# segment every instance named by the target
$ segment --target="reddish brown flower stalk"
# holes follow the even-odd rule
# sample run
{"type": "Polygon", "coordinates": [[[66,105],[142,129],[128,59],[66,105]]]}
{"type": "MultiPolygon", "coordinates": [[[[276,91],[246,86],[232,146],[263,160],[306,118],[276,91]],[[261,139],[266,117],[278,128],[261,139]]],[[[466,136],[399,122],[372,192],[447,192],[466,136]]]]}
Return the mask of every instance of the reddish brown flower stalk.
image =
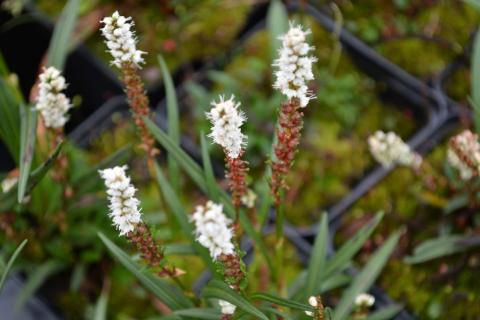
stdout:
{"type": "Polygon", "coordinates": [[[300,111],[300,104],[298,99],[293,98],[282,105],[280,110],[277,131],[277,138],[278,140],[274,148],[276,159],[272,163],[272,174],[270,184],[270,189],[276,205],[278,206],[280,202],[280,195],[281,189],[286,188],[285,179],[297,151],[297,147],[300,143],[301,131],[303,124],[303,112],[300,111]]]}
{"type": "Polygon", "coordinates": [[[170,269],[162,265],[164,259],[164,255],[162,251],[155,243],[152,236],[148,226],[143,223],[139,223],[133,231],[127,234],[128,239],[136,246],[138,251],[141,253],[142,257],[149,265],[151,267],[160,269],[158,275],[164,277],[173,277],[178,276],[181,272],[174,267],[170,269]]]}
{"type": "Polygon", "coordinates": [[[139,131],[142,142],[141,146],[147,153],[152,158],[160,152],[155,146],[155,141],[145,124],[142,117],[150,115],[149,101],[144,88],[143,83],[138,74],[138,69],[133,63],[124,63],[122,66],[122,75],[129,104],[132,110],[135,123],[139,131]]]}
{"type": "Polygon", "coordinates": [[[241,287],[241,283],[245,276],[245,274],[241,266],[242,263],[239,256],[235,254],[231,254],[227,255],[225,254],[221,254],[218,259],[225,267],[224,276],[227,282],[231,287],[234,291],[240,292],[241,287]]]}
{"type": "Polygon", "coordinates": [[[231,191],[232,195],[232,202],[235,207],[239,208],[242,202],[241,200],[242,196],[246,195],[247,193],[246,175],[248,171],[248,162],[241,159],[243,152],[242,150],[237,158],[233,158],[229,157],[227,153],[225,160],[227,168],[226,176],[228,180],[229,187],[231,191]]]}

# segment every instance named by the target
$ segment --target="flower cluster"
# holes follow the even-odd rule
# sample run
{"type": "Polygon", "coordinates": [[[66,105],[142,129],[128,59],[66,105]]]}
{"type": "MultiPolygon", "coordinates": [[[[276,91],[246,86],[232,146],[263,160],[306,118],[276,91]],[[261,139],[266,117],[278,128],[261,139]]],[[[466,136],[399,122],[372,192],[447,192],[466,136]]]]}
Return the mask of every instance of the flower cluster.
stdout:
{"type": "Polygon", "coordinates": [[[306,37],[310,32],[310,30],[303,30],[302,25],[295,25],[291,23],[289,31],[280,37],[283,45],[279,51],[279,57],[275,61],[273,65],[279,69],[275,72],[276,80],[274,84],[274,88],[278,89],[290,99],[295,98],[299,99],[301,107],[306,107],[310,99],[315,98],[309,90],[306,82],[313,79],[312,64],[318,60],[314,57],[307,54],[314,49],[306,41],[306,37]]]}
{"type": "Polygon", "coordinates": [[[120,232],[120,235],[126,235],[133,231],[137,225],[141,222],[141,214],[138,206],[140,202],[134,195],[136,191],[125,171],[128,166],[117,166],[115,167],[99,171],[100,175],[104,180],[107,190],[108,197],[110,202],[109,207],[110,211],[109,215],[112,219],[113,223],[120,232]]]}
{"type": "Polygon", "coordinates": [[[209,250],[213,259],[217,259],[222,255],[229,255],[234,254],[234,245],[232,241],[233,235],[233,231],[230,227],[232,221],[223,214],[223,206],[220,204],[216,204],[211,201],[208,201],[205,206],[197,206],[192,218],[195,225],[195,231],[198,242],[209,250]]]}
{"type": "Polygon", "coordinates": [[[381,164],[385,167],[391,166],[395,164],[411,167],[415,169],[419,168],[422,162],[422,159],[420,155],[412,151],[408,145],[398,136],[392,132],[377,131],[374,135],[370,136],[368,140],[370,151],[373,157],[381,164]]]}
{"type": "Polygon", "coordinates": [[[69,99],[62,92],[66,87],[65,79],[61,74],[61,72],[54,67],[47,67],[38,78],[40,79],[39,88],[37,99],[36,109],[41,112],[44,122],[46,127],[56,129],[62,128],[68,119],[67,114],[68,111],[72,106],[69,99]]]}
{"type": "Polygon", "coordinates": [[[213,140],[216,143],[223,147],[228,157],[235,159],[240,155],[243,147],[246,143],[247,137],[241,133],[241,125],[245,122],[246,118],[243,112],[239,110],[240,102],[235,102],[233,94],[227,101],[223,96],[220,96],[220,101],[218,102],[213,101],[211,110],[206,113],[207,118],[211,121],[212,125],[211,133],[209,135],[213,140]]]}
{"type": "Polygon", "coordinates": [[[105,17],[101,22],[105,25],[101,30],[105,40],[105,42],[113,58],[112,64],[121,69],[123,63],[132,64],[138,67],[144,62],[142,56],[145,52],[136,49],[137,40],[134,33],[131,29],[134,25],[131,17],[127,17],[121,16],[116,10],[111,17],[105,17]]]}
{"type": "Polygon", "coordinates": [[[362,293],[358,295],[357,295],[354,302],[356,306],[361,307],[366,307],[368,308],[374,305],[375,301],[375,297],[367,293],[362,293]]]}
{"type": "Polygon", "coordinates": [[[452,149],[453,148],[448,148],[447,153],[447,161],[451,166],[459,171],[461,179],[467,181],[465,180],[469,180],[475,175],[473,171],[463,162],[460,159],[457,155],[452,149]]]}
{"type": "Polygon", "coordinates": [[[236,306],[232,304],[227,301],[223,300],[219,300],[218,302],[221,309],[221,313],[225,315],[230,315],[234,314],[235,310],[236,310],[236,306]]]}
{"type": "Polygon", "coordinates": [[[451,165],[459,170],[461,175],[462,179],[467,180],[474,176],[478,175],[480,172],[480,144],[478,141],[478,136],[469,130],[466,130],[450,139],[449,150],[447,155],[447,159],[451,165]]]}

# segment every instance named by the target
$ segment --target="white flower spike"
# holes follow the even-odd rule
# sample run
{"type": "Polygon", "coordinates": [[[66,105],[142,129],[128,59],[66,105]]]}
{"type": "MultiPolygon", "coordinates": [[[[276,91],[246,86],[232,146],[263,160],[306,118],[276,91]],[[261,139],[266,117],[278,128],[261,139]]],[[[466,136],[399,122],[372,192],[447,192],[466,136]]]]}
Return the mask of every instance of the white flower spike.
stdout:
{"type": "Polygon", "coordinates": [[[110,210],[109,215],[112,219],[114,226],[120,231],[120,235],[125,235],[133,231],[137,224],[141,223],[141,214],[138,206],[140,202],[135,196],[136,189],[135,189],[125,171],[127,166],[117,166],[115,167],[99,171],[100,175],[103,179],[107,188],[107,192],[110,204],[109,205],[110,210]]]}
{"type": "Polygon", "coordinates": [[[131,17],[127,17],[121,16],[116,10],[111,17],[106,17],[101,21],[104,25],[101,31],[105,39],[105,42],[113,58],[112,64],[121,69],[123,63],[131,63],[138,67],[145,61],[142,57],[145,52],[136,49],[137,40],[133,30],[131,30],[134,25],[134,23],[131,17]]]}
{"type": "Polygon", "coordinates": [[[66,86],[65,78],[61,75],[61,72],[54,67],[47,67],[39,77],[40,81],[39,86],[39,90],[37,98],[36,108],[41,114],[46,127],[56,129],[62,128],[68,120],[67,112],[72,106],[69,100],[62,91],[65,90],[66,86]]]}
{"type": "Polygon", "coordinates": [[[218,102],[213,101],[211,110],[206,113],[207,119],[209,119],[212,125],[211,132],[209,135],[213,140],[216,143],[223,147],[228,157],[235,159],[239,156],[242,149],[246,145],[247,137],[241,133],[241,126],[246,120],[244,113],[239,109],[240,103],[235,101],[233,94],[227,101],[221,95],[218,102]]]}
{"type": "Polygon", "coordinates": [[[211,201],[208,201],[205,206],[197,206],[192,218],[195,225],[195,231],[198,242],[203,246],[209,249],[211,257],[215,259],[222,255],[229,255],[234,253],[234,246],[232,241],[233,235],[233,231],[230,227],[232,221],[223,214],[223,206],[220,204],[216,204],[211,201]]]}
{"type": "Polygon", "coordinates": [[[295,98],[299,98],[301,107],[306,107],[309,101],[314,98],[313,94],[308,90],[307,82],[314,79],[312,68],[312,64],[317,61],[316,57],[307,55],[315,48],[306,43],[306,36],[311,32],[308,29],[304,30],[302,26],[290,23],[290,30],[279,38],[282,42],[282,46],[279,52],[279,57],[274,62],[273,66],[279,69],[275,72],[276,80],[274,84],[274,88],[279,90],[290,99],[295,98]]]}
{"type": "Polygon", "coordinates": [[[415,169],[419,168],[422,162],[421,156],[411,150],[409,146],[398,136],[392,132],[377,131],[376,133],[368,138],[368,142],[371,154],[377,161],[385,167],[391,166],[395,164],[411,167],[415,169]]]}

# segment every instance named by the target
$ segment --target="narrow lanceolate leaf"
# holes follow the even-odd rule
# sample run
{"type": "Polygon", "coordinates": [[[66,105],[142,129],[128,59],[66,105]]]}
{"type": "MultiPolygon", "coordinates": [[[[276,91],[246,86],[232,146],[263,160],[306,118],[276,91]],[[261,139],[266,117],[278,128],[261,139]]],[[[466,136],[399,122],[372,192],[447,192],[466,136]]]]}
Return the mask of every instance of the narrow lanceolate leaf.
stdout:
{"type": "Polygon", "coordinates": [[[47,280],[50,276],[54,274],[64,268],[65,266],[62,262],[54,260],[49,260],[43,264],[38,267],[36,267],[28,277],[26,282],[22,288],[16,300],[15,306],[15,310],[20,310],[24,305],[47,280]]]}
{"type": "Polygon", "coordinates": [[[174,311],[174,314],[178,316],[186,317],[194,319],[216,320],[220,319],[222,315],[221,314],[218,310],[213,309],[199,308],[190,308],[192,309],[187,309],[174,311]]]}
{"type": "Polygon", "coordinates": [[[143,270],[121,249],[110,240],[103,233],[99,232],[98,235],[115,258],[139,280],[142,284],[171,309],[174,310],[189,308],[193,307],[192,303],[188,298],[183,295],[179,289],[172,284],[168,284],[162,280],[156,277],[147,271],[143,270]]]}
{"type": "Polygon", "coordinates": [[[480,32],[477,32],[474,40],[471,64],[471,71],[472,75],[471,84],[471,100],[474,112],[474,121],[477,134],[480,130],[480,32]]]}
{"type": "Polygon", "coordinates": [[[97,172],[103,169],[112,167],[116,165],[120,165],[127,162],[127,160],[131,157],[132,153],[132,145],[126,145],[107,157],[91,168],[86,172],[72,181],[72,186],[75,191],[75,196],[76,198],[80,197],[86,193],[94,187],[99,181],[97,178],[99,173],[97,172]]]}
{"type": "Polygon", "coordinates": [[[272,0],[270,4],[267,15],[267,26],[270,36],[270,41],[271,55],[272,59],[276,57],[281,44],[280,40],[277,38],[281,35],[287,32],[288,28],[288,16],[287,11],[285,7],[280,0],[272,0]]]}
{"type": "Polygon", "coordinates": [[[26,238],[17,248],[9,260],[1,276],[0,281],[0,292],[1,292],[4,285],[6,279],[15,261],[25,246],[28,241],[26,238]]]}
{"type": "Polygon", "coordinates": [[[371,256],[367,263],[359,273],[355,277],[349,288],[344,292],[340,301],[335,309],[334,316],[334,320],[339,320],[346,319],[351,311],[356,297],[359,293],[367,292],[379,275],[391,254],[395,248],[400,236],[400,232],[397,231],[387,239],[387,241],[371,256]]]}
{"type": "Polygon", "coordinates": [[[318,233],[315,240],[313,249],[308,268],[306,281],[304,295],[305,293],[305,298],[312,295],[317,295],[323,278],[323,273],[325,272],[325,268],[327,256],[327,251],[329,238],[328,225],[328,216],[325,212],[322,217],[318,233]]]}
{"type": "Polygon", "coordinates": [[[12,87],[8,82],[6,78],[0,77],[0,138],[6,146],[12,157],[17,164],[19,163],[20,147],[20,107],[21,103],[16,96],[12,87]]]}
{"type": "Polygon", "coordinates": [[[366,320],[386,320],[393,319],[403,308],[403,306],[395,304],[396,305],[391,305],[381,309],[378,311],[374,312],[367,317],[366,320]]]}
{"type": "MultiPolygon", "coordinates": [[[[166,63],[162,56],[158,55],[158,60],[162,74],[163,81],[165,86],[166,100],[167,113],[168,131],[168,135],[173,142],[177,145],[180,145],[180,130],[178,104],[175,87],[166,63]]],[[[173,156],[169,154],[168,157],[168,164],[169,176],[170,180],[175,189],[178,189],[178,185],[179,171],[178,165],[173,156]]]]}
{"type": "Polygon", "coordinates": [[[108,294],[107,290],[102,292],[97,301],[94,310],[93,316],[93,320],[106,320],[107,318],[108,295],[108,294]]]}
{"type": "MultiPolygon", "coordinates": [[[[52,166],[54,162],[57,158],[60,152],[61,148],[63,144],[61,143],[57,145],[55,150],[45,162],[34,170],[29,176],[25,194],[29,194],[32,190],[42,179],[52,166]]],[[[0,195],[0,212],[6,211],[10,209],[17,203],[18,182],[6,193],[0,195]]]]}
{"type": "Polygon", "coordinates": [[[75,24],[78,12],[80,0],[69,0],[63,10],[58,21],[57,22],[50,43],[47,56],[47,65],[52,66],[60,70],[63,70],[67,55],[70,48],[69,43],[75,24]]]}
{"type": "Polygon", "coordinates": [[[155,171],[158,184],[165,200],[170,209],[173,214],[175,219],[179,225],[184,235],[193,241],[193,229],[189,221],[188,215],[185,211],[172,186],[170,185],[169,180],[167,180],[158,164],[155,161],[155,171]]]}
{"type": "Polygon", "coordinates": [[[269,320],[267,316],[254,306],[250,302],[240,295],[232,290],[229,286],[222,282],[218,280],[212,280],[208,285],[202,292],[202,296],[205,298],[215,298],[227,301],[236,306],[241,310],[253,316],[257,319],[269,320]]]}
{"type": "Polygon", "coordinates": [[[460,252],[465,251],[474,247],[480,247],[480,236],[448,235],[450,236],[445,236],[434,239],[427,240],[415,248],[413,256],[405,258],[405,262],[412,264],[420,263],[426,261],[460,252]]]}
{"type": "Polygon", "coordinates": [[[351,260],[358,252],[362,248],[364,244],[370,237],[373,232],[383,217],[383,212],[379,212],[367,225],[363,227],[339,249],[336,253],[328,262],[326,266],[324,275],[324,279],[330,278],[333,274],[341,272],[347,268],[351,265],[351,260]]]}
{"type": "Polygon", "coordinates": [[[206,192],[206,186],[204,177],[200,166],[173,141],[170,138],[167,134],[156,125],[153,121],[146,117],[144,117],[145,124],[155,138],[167,151],[171,155],[176,159],[176,161],[197,185],[202,191],[206,192]]]}
{"type": "Polygon", "coordinates": [[[313,308],[311,306],[291,300],[289,300],[269,294],[261,293],[253,293],[255,294],[251,295],[251,299],[255,300],[259,300],[269,302],[276,305],[286,307],[294,310],[309,311],[313,311],[313,308]]]}
{"type": "Polygon", "coordinates": [[[27,106],[21,106],[21,134],[20,157],[20,170],[19,174],[17,198],[18,203],[22,203],[26,190],[34,153],[37,123],[37,112],[33,107],[27,106]]]}
{"type": "Polygon", "coordinates": [[[218,196],[219,198],[218,191],[219,187],[216,181],[213,170],[210,157],[208,150],[208,147],[206,139],[202,131],[201,136],[201,143],[202,159],[205,178],[207,185],[208,193],[210,194],[213,201],[218,201],[218,196]]]}

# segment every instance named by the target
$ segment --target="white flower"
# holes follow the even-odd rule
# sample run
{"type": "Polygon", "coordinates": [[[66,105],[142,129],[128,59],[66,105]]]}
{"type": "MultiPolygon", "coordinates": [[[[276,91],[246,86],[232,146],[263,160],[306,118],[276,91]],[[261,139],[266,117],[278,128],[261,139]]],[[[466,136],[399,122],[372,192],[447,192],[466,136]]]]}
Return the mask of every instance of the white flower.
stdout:
{"type": "Polygon", "coordinates": [[[220,101],[218,102],[213,101],[211,110],[206,113],[207,119],[209,119],[212,125],[211,132],[209,135],[213,140],[216,143],[223,147],[228,157],[234,159],[238,157],[243,147],[246,143],[247,137],[243,135],[240,128],[246,119],[244,113],[238,109],[240,103],[234,101],[234,97],[233,95],[226,101],[223,96],[220,96],[220,101]]]}
{"type": "Polygon", "coordinates": [[[223,254],[228,255],[234,253],[234,246],[232,242],[233,232],[230,226],[232,222],[222,211],[224,207],[220,204],[216,204],[211,201],[208,201],[205,206],[197,206],[192,218],[195,225],[195,232],[198,242],[209,250],[212,258],[216,259],[223,254]]]}
{"type": "Polygon", "coordinates": [[[450,148],[447,151],[447,160],[450,165],[458,170],[460,174],[461,179],[467,181],[465,180],[470,180],[474,175],[474,173],[464,162],[460,160],[454,151],[450,148]]]}
{"type": "Polygon", "coordinates": [[[39,77],[40,81],[37,99],[36,109],[41,112],[46,127],[57,129],[63,127],[68,119],[67,112],[72,106],[69,99],[62,92],[66,87],[65,79],[55,67],[47,67],[39,77]]]}
{"type": "Polygon", "coordinates": [[[99,171],[100,175],[104,180],[107,190],[108,197],[110,202],[109,207],[110,210],[109,215],[112,219],[113,223],[120,232],[120,235],[124,235],[132,232],[137,224],[141,222],[141,214],[138,206],[140,202],[134,195],[136,191],[125,171],[128,166],[117,166],[115,167],[99,171]]]}
{"type": "Polygon", "coordinates": [[[361,307],[369,307],[373,306],[375,302],[375,298],[371,295],[367,293],[360,293],[362,294],[357,295],[354,302],[356,306],[361,307]]]}
{"type": "Polygon", "coordinates": [[[232,304],[227,301],[223,300],[219,300],[218,302],[221,308],[221,313],[223,314],[230,315],[234,314],[235,310],[236,310],[236,306],[232,304]]]}
{"type": "Polygon", "coordinates": [[[312,307],[316,307],[318,306],[318,302],[316,297],[314,296],[310,296],[308,300],[308,302],[312,307]]]}
{"type": "Polygon", "coordinates": [[[370,136],[368,140],[370,151],[373,157],[381,164],[386,167],[396,164],[417,168],[421,165],[422,161],[421,156],[411,150],[409,146],[398,136],[392,132],[385,133],[381,131],[377,131],[374,135],[370,136]]]}
{"type": "Polygon", "coordinates": [[[314,79],[312,71],[312,64],[318,60],[314,57],[307,54],[314,49],[306,41],[306,36],[311,32],[308,29],[304,31],[302,26],[291,23],[289,31],[279,38],[282,42],[282,46],[279,52],[279,57],[274,62],[273,66],[279,69],[275,72],[276,80],[274,84],[274,88],[278,89],[290,99],[295,97],[299,99],[301,107],[306,107],[310,99],[315,98],[308,89],[307,82],[314,79]]]}
{"type": "Polygon", "coordinates": [[[249,189],[248,189],[247,193],[241,197],[241,201],[243,205],[250,209],[254,207],[255,206],[255,202],[257,198],[257,196],[253,190],[249,189]]]}
{"type": "Polygon", "coordinates": [[[478,141],[478,136],[469,130],[466,130],[450,139],[449,151],[447,155],[447,159],[453,167],[457,168],[460,172],[462,179],[467,180],[480,173],[480,144],[478,141]]]}
{"type": "Polygon", "coordinates": [[[6,193],[11,190],[11,189],[18,181],[18,177],[8,177],[3,180],[2,180],[1,184],[2,192],[5,193],[6,193]]]}
{"type": "Polygon", "coordinates": [[[135,32],[130,29],[135,25],[131,17],[127,17],[121,16],[116,10],[111,17],[106,17],[101,21],[104,25],[101,31],[105,39],[105,42],[113,58],[112,64],[113,64],[120,69],[123,63],[132,63],[138,67],[144,62],[142,56],[145,52],[136,49],[137,40],[134,33],[135,32]]]}

